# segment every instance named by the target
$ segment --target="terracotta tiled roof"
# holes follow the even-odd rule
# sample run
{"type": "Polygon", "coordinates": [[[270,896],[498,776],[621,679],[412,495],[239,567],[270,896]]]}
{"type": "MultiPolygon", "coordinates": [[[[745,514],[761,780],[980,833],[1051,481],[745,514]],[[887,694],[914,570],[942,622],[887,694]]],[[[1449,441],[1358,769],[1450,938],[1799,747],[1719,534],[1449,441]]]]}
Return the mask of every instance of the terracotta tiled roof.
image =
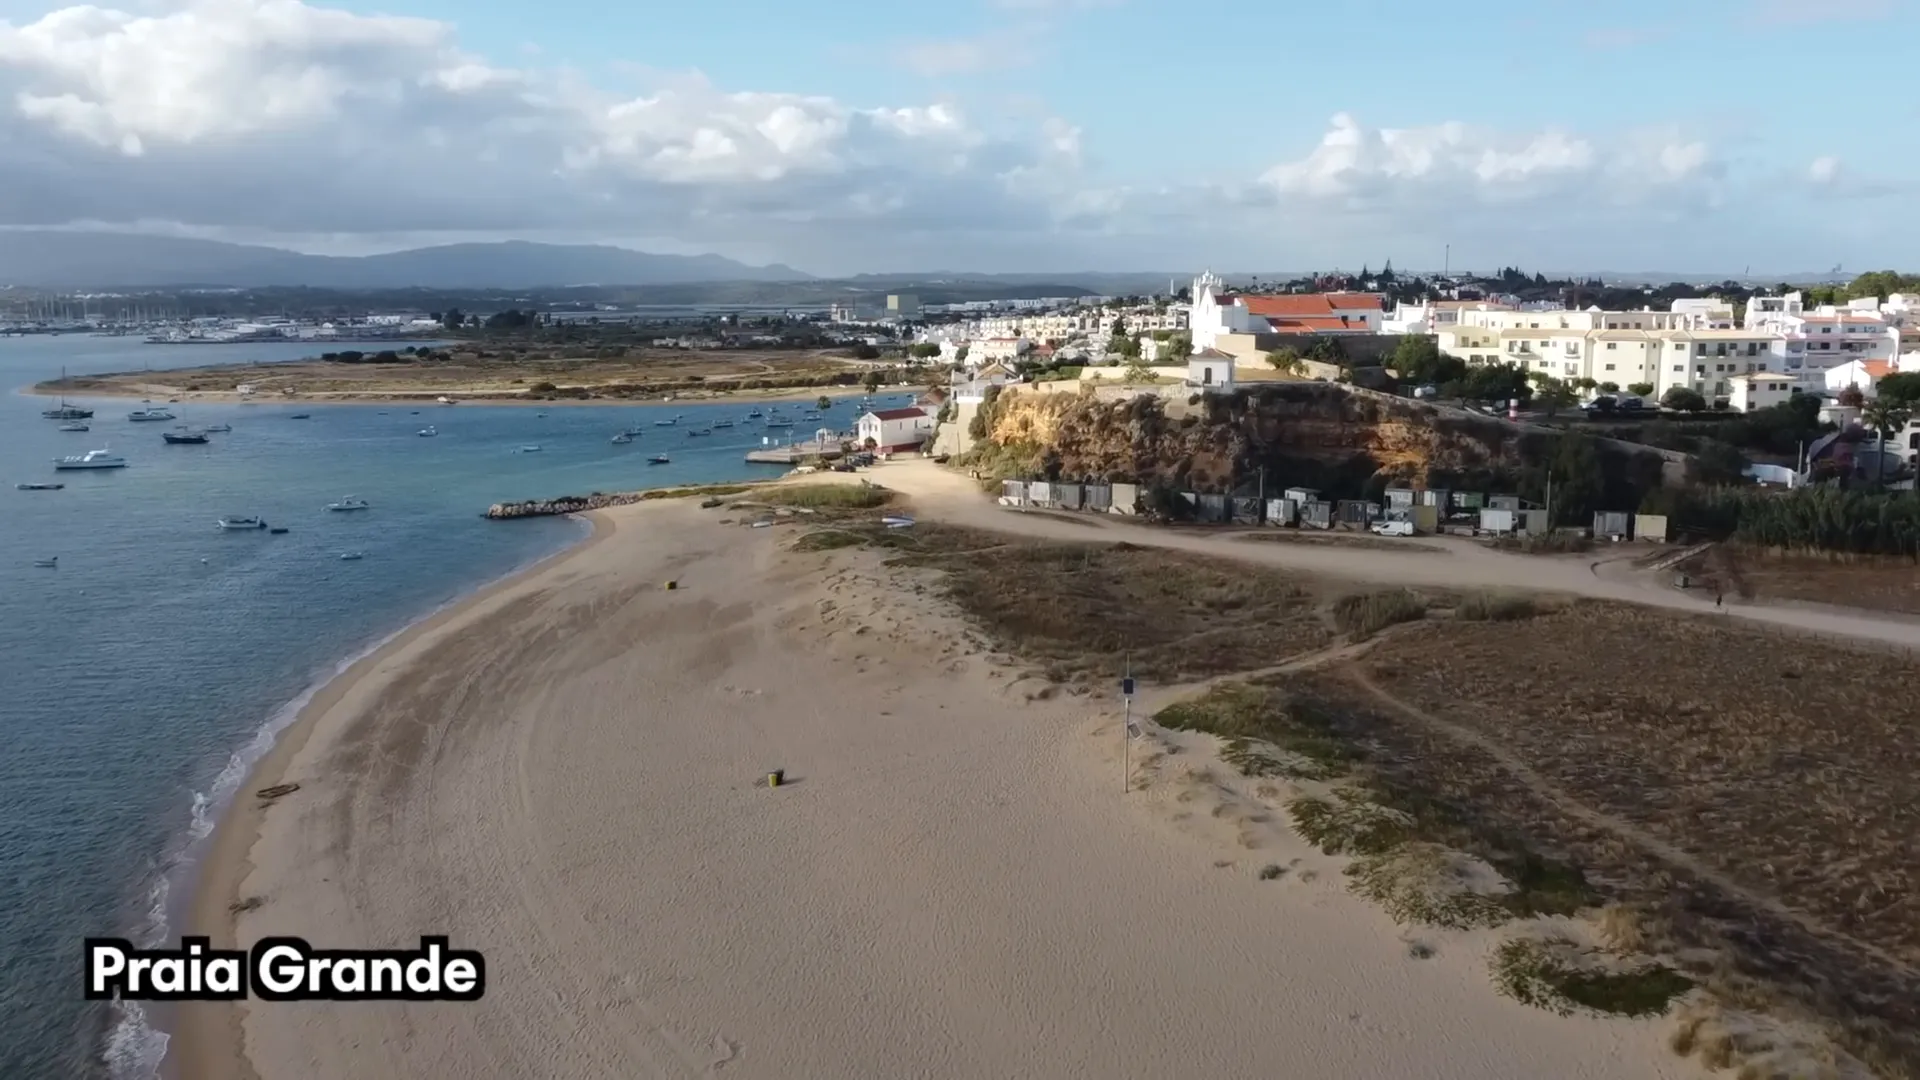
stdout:
{"type": "Polygon", "coordinates": [[[1890,361],[1882,360],[1870,360],[1862,362],[1862,369],[1868,376],[1877,380],[1893,373],[1894,367],[1890,361]]]}
{"type": "Polygon", "coordinates": [[[1364,318],[1341,316],[1317,316],[1319,317],[1269,318],[1268,322],[1274,333],[1285,333],[1367,332],[1369,328],[1364,318]]]}
{"type": "Polygon", "coordinates": [[[1334,315],[1342,311],[1383,311],[1382,298],[1374,294],[1350,293],[1243,296],[1235,298],[1252,313],[1264,317],[1299,318],[1334,315]]]}
{"type": "Polygon", "coordinates": [[[1233,355],[1216,348],[1209,347],[1198,351],[1192,354],[1191,359],[1214,360],[1233,360],[1233,355]]]}
{"type": "Polygon", "coordinates": [[[887,421],[924,418],[926,414],[924,409],[918,408],[901,408],[897,409],[879,410],[870,414],[882,421],[887,421]]]}

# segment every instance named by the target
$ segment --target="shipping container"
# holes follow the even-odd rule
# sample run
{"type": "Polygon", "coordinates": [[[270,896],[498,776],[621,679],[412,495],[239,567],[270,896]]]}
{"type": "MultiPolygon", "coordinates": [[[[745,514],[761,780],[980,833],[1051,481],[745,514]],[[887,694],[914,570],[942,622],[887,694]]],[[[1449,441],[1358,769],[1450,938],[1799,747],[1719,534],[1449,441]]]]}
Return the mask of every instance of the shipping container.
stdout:
{"type": "Polygon", "coordinates": [[[1303,526],[1320,529],[1331,529],[1333,518],[1333,504],[1319,501],[1309,501],[1300,504],[1300,521],[1303,526]]]}
{"type": "Polygon", "coordinates": [[[1417,533],[1430,535],[1438,531],[1440,516],[1440,507],[1432,505],[1422,505],[1409,508],[1408,518],[1412,523],[1417,533]]]}
{"type": "Polygon", "coordinates": [[[1049,482],[1036,480],[1028,482],[1027,493],[1027,500],[1032,505],[1042,507],[1048,507],[1052,505],[1052,497],[1051,486],[1049,482]]]}
{"type": "Polygon", "coordinates": [[[1498,508],[1484,508],[1479,511],[1479,528],[1483,532],[1499,535],[1505,535],[1514,532],[1517,527],[1517,511],[1512,509],[1498,508]]]}
{"type": "Polygon", "coordinates": [[[1634,520],[1634,536],[1636,540],[1659,543],[1666,542],[1668,534],[1668,520],[1666,515],[1636,514],[1634,520]]]}
{"type": "Polygon", "coordinates": [[[1112,506],[1113,498],[1113,489],[1110,484],[1089,484],[1083,486],[1084,499],[1083,504],[1085,509],[1094,512],[1108,512],[1112,506]]]}
{"type": "Polygon", "coordinates": [[[1262,518],[1262,503],[1258,496],[1234,496],[1231,500],[1230,514],[1234,524],[1259,524],[1262,518]]]}
{"type": "Polygon", "coordinates": [[[1379,505],[1361,500],[1341,500],[1335,504],[1335,518],[1341,525],[1350,525],[1365,526],[1380,517],[1379,505]]]}
{"type": "Polygon", "coordinates": [[[1521,509],[1521,499],[1516,495],[1503,495],[1497,494],[1487,497],[1486,506],[1493,509],[1502,510],[1517,511],[1521,509]]]}
{"type": "Polygon", "coordinates": [[[1291,499],[1280,498],[1267,500],[1266,523],[1272,525],[1295,525],[1299,505],[1291,499]]]}
{"type": "Polygon", "coordinates": [[[1076,483],[1055,483],[1052,487],[1054,503],[1060,509],[1077,510],[1081,509],[1083,494],[1081,485],[1076,483]]]}
{"type": "Polygon", "coordinates": [[[1390,508],[1402,508],[1409,507],[1415,504],[1416,494],[1411,488],[1387,488],[1384,492],[1386,503],[1390,508]]]}
{"type": "Polygon", "coordinates": [[[1631,535],[1632,515],[1626,512],[1599,511],[1593,515],[1592,535],[1597,539],[1616,537],[1626,538],[1631,535]]]}
{"type": "Polygon", "coordinates": [[[1283,497],[1293,501],[1298,505],[1319,501],[1319,491],[1312,489],[1295,487],[1284,489],[1283,497]]]}
{"type": "Polygon", "coordinates": [[[1456,491],[1451,494],[1452,506],[1456,509],[1462,511],[1476,511],[1486,505],[1485,493],[1477,492],[1460,492],[1456,491]]]}
{"type": "Polygon", "coordinates": [[[1543,535],[1553,531],[1546,509],[1525,509],[1517,512],[1520,523],[1520,530],[1529,535],[1543,535]]]}
{"type": "Polygon", "coordinates": [[[1230,509],[1228,496],[1221,494],[1201,494],[1198,502],[1199,520],[1209,523],[1223,523],[1230,520],[1230,509]]]}
{"type": "Polygon", "coordinates": [[[1130,483],[1113,483],[1111,487],[1111,501],[1109,512],[1124,515],[1136,515],[1139,510],[1139,500],[1138,485],[1130,483]]]}
{"type": "Polygon", "coordinates": [[[1445,489],[1429,489],[1418,492],[1418,505],[1431,506],[1438,508],[1444,508],[1448,503],[1449,492],[1445,489]]]}
{"type": "Polygon", "coordinates": [[[1017,504],[1025,503],[1027,495],[1027,482],[1020,480],[1004,480],[1002,487],[1002,498],[1010,500],[1017,504]]]}

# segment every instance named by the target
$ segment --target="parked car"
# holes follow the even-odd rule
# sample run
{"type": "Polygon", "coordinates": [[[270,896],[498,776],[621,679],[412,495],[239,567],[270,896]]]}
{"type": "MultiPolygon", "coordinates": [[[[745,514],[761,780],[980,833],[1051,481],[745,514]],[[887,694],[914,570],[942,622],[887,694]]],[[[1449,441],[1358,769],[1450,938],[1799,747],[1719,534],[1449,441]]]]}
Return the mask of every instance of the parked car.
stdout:
{"type": "Polygon", "coordinates": [[[1392,536],[1409,537],[1415,535],[1414,525],[1411,521],[1403,520],[1390,520],[1376,523],[1371,526],[1371,532],[1381,536],[1392,536]]]}

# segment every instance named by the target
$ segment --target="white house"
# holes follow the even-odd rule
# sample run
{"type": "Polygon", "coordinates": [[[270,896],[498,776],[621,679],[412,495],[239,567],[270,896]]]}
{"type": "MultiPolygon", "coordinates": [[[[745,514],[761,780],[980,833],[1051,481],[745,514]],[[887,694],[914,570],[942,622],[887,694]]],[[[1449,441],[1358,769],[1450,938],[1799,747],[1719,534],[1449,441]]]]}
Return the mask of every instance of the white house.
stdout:
{"type": "Polygon", "coordinates": [[[980,365],[998,362],[1015,360],[1030,348],[1030,343],[1026,338],[1012,337],[990,337],[972,342],[969,348],[967,359],[969,364],[980,365]]]}
{"type": "Polygon", "coordinates": [[[1234,357],[1217,349],[1207,348],[1195,352],[1188,360],[1186,385],[1210,393],[1231,393],[1234,388],[1234,357]]]}
{"type": "Polygon", "coordinates": [[[1874,398],[1877,394],[1876,385],[1880,379],[1893,372],[1893,364],[1884,360],[1852,360],[1827,369],[1824,373],[1825,388],[1834,394],[1851,386],[1857,386],[1866,398],[1874,398]]]}
{"type": "Polygon", "coordinates": [[[1775,373],[1742,373],[1729,376],[1725,381],[1729,388],[1729,405],[1736,411],[1749,412],[1767,408],[1784,403],[1794,395],[1797,383],[1791,376],[1775,373]]]}
{"type": "Polygon", "coordinates": [[[856,424],[856,441],[864,447],[871,443],[876,450],[887,452],[918,449],[935,431],[935,414],[925,408],[910,407],[897,409],[870,411],[860,416],[856,424]]]}
{"type": "Polygon", "coordinates": [[[1188,324],[1195,349],[1214,347],[1222,335],[1276,333],[1301,334],[1380,334],[1386,315],[1383,298],[1379,294],[1347,293],[1263,295],[1232,295],[1218,277],[1208,272],[1193,280],[1188,324]]]}

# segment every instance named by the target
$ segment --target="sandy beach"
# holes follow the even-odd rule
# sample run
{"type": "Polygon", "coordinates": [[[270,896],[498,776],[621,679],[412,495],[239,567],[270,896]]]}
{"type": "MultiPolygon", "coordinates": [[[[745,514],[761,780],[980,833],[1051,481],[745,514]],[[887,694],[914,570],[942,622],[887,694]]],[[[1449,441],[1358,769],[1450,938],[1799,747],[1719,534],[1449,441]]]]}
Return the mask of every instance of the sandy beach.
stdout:
{"type": "MultiPolygon", "coordinates": [[[[1431,958],[1411,957],[1407,930],[1347,893],[1337,867],[1275,821],[1237,815],[1222,795],[1197,816],[1165,786],[1123,794],[1115,703],[1087,698],[1031,700],[913,570],[884,567],[876,551],[792,552],[787,529],[746,529],[684,502],[662,500],[596,513],[593,540],[410,631],[327,686],[264,761],[215,835],[190,927],[228,945],[285,933],[336,949],[411,945],[431,933],[486,955],[489,993],[477,1004],[250,1003],[184,1007],[170,1056],[177,1075],[200,1078],[832,1076],[1634,1078],[1692,1075],[1660,1047],[1657,1022],[1560,1017],[1497,997],[1487,979],[1484,936],[1442,935],[1431,958]],[[300,787],[265,806],[251,793],[278,783],[300,787]],[[1294,868],[1282,881],[1260,880],[1263,862],[1294,868]],[[791,783],[771,790],[760,781],[777,767],[791,783]]],[[[1328,559],[1322,552],[1272,552],[1265,558],[1328,559]]]]}

